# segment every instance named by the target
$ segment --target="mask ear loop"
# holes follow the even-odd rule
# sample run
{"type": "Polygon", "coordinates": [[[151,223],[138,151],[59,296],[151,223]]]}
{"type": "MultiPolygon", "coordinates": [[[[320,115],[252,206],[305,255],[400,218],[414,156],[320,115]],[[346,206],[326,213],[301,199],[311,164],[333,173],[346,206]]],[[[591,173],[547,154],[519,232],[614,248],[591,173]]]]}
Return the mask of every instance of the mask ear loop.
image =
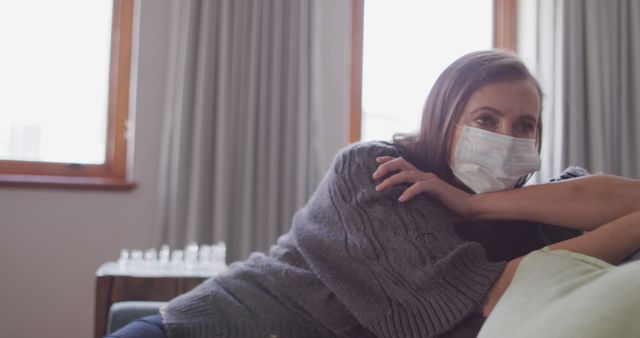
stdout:
{"type": "MultiPolygon", "coordinates": [[[[451,170],[452,175],[455,171],[455,170],[449,161],[449,157],[447,155],[447,164],[451,170]]],[[[464,130],[460,124],[461,123],[456,123],[456,128],[463,130],[464,130]]],[[[456,151],[457,149],[453,149],[453,151],[456,151]]],[[[457,144],[456,147],[457,148],[457,144]]]]}
{"type": "MultiPolygon", "coordinates": [[[[455,170],[454,165],[453,167],[449,161],[449,158],[447,157],[446,161],[448,165],[452,172],[452,173],[456,171],[455,170]]],[[[459,129],[463,131],[464,131],[464,126],[463,126],[458,123],[456,123],[455,126],[459,129]]],[[[454,149],[455,152],[458,149],[454,149]]]]}
{"type": "MultiPolygon", "coordinates": [[[[514,188],[520,188],[526,185],[531,179],[535,174],[535,172],[533,172],[521,177],[516,184],[514,188]]],[[[540,155],[540,153],[541,149],[539,147],[538,138],[536,134],[536,136],[534,145],[536,150],[540,155]]]]}
{"type": "MultiPolygon", "coordinates": [[[[526,185],[529,181],[534,176],[536,172],[523,176],[516,185],[518,187],[522,187],[526,185]]],[[[539,145],[538,130],[536,130],[536,132],[535,143],[534,143],[536,151],[537,151],[539,155],[541,151],[542,150],[539,145]]],[[[541,138],[540,141],[541,143],[541,138]]]]}

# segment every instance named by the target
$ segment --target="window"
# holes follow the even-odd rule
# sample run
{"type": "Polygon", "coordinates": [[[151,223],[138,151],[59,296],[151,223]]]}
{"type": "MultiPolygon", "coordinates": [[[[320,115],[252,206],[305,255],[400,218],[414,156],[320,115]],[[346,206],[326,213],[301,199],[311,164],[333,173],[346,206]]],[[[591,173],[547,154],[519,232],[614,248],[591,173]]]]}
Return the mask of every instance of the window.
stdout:
{"type": "Polygon", "coordinates": [[[466,0],[444,1],[406,0],[391,2],[355,0],[353,4],[352,67],[350,137],[351,143],[360,140],[389,140],[397,132],[413,132],[419,128],[422,108],[427,95],[436,78],[452,60],[470,51],[497,47],[515,50],[515,0],[466,0]]]}
{"type": "Polygon", "coordinates": [[[126,180],[126,123],[128,116],[133,0],[97,1],[74,0],[40,1],[8,1],[0,3],[0,42],[3,46],[3,52],[0,56],[0,125],[0,185],[119,189],[130,189],[134,185],[126,180]]]}

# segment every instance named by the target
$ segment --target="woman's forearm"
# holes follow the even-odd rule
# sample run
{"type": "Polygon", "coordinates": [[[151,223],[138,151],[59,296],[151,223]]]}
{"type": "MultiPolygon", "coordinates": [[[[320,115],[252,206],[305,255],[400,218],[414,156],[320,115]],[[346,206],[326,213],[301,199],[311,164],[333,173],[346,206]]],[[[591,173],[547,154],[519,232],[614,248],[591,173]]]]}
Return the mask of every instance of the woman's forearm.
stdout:
{"type": "Polygon", "coordinates": [[[640,209],[640,181],[611,175],[594,175],[564,181],[535,185],[519,189],[475,195],[476,217],[480,219],[505,219],[533,221],[589,231],[594,229],[600,225],[604,224],[640,209]]]}
{"type": "Polygon", "coordinates": [[[434,174],[420,171],[402,158],[383,157],[376,159],[381,163],[373,175],[373,179],[382,179],[390,173],[397,172],[386,178],[375,187],[376,191],[382,191],[392,186],[402,183],[412,183],[399,197],[399,201],[405,202],[420,194],[425,193],[437,198],[455,214],[463,218],[497,220],[521,220],[538,222],[589,231],[601,225],[640,209],[640,181],[611,175],[595,175],[522,188],[475,195],[462,190],[445,182],[434,174]]]}
{"type": "Polygon", "coordinates": [[[640,210],[626,215],[575,238],[556,243],[549,245],[550,250],[562,249],[583,254],[601,259],[612,264],[618,264],[635,252],[640,248],[640,210]]]}
{"type": "MultiPolygon", "coordinates": [[[[550,245],[549,248],[553,250],[562,249],[598,258],[612,264],[618,264],[640,248],[640,212],[634,212],[599,227],[592,231],[580,236],[550,245]]],[[[519,257],[509,262],[477,311],[487,318],[510,284],[517,269],[523,257],[519,257]]]]}

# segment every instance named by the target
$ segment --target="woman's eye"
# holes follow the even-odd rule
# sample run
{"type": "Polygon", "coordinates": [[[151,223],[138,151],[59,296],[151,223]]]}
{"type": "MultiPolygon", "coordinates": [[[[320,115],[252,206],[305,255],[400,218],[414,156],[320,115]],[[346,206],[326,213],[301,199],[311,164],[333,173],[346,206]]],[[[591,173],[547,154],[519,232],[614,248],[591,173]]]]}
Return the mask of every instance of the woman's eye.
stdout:
{"type": "Polygon", "coordinates": [[[495,118],[489,115],[485,115],[480,117],[475,120],[475,123],[479,126],[485,129],[490,129],[496,126],[498,122],[495,118]]]}
{"type": "Polygon", "coordinates": [[[516,133],[523,136],[528,136],[535,133],[536,129],[536,125],[534,123],[530,122],[521,122],[516,125],[516,133]]]}

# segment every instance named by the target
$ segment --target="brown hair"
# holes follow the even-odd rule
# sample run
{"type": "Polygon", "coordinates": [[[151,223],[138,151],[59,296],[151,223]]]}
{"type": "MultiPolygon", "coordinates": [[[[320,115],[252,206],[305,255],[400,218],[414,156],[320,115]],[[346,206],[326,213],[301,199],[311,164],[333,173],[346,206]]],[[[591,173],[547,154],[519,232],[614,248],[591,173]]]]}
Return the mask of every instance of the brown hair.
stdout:
{"type": "MultiPolygon", "coordinates": [[[[450,142],[455,124],[459,119],[471,95],[482,87],[488,84],[502,81],[531,80],[537,88],[540,99],[540,110],[542,106],[542,90],[537,80],[533,77],[524,64],[518,57],[511,53],[499,50],[490,50],[469,53],[456,60],[443,71],[434,84],[428,95],[423,111],[420,133],[416,134],[399,134],[394,136],[394,141],[406,159],[412,163],[420,170],[433,173],[449,183],[453,183],[453,175],[447,161],[451,146],[450,142]]],[[[541,142],[542,125],[539,117],[537,129],[538,150],[541,142]]],[[[527,182],[523,177],[518,187],[527,182]]]]}

